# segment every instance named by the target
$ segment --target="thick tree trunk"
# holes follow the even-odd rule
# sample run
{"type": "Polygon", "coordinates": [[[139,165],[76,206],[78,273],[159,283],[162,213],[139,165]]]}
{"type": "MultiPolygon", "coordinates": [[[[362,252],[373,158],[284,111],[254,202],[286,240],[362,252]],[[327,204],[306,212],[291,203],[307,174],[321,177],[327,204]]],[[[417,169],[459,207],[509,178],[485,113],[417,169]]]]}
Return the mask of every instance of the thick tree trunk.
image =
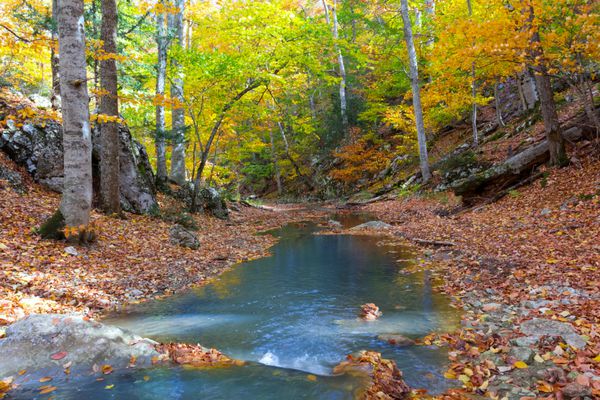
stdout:
{"type": "Polygon", "coordinates": [[[568,159],[566,154],[565,145],[561,130],[553,94],[550,78],[546,72],[544,67],[540,66],[540,72],[535,72],[535,76],[540,98],[540,103],[546,136],[549,144],[550,160],[550,165],[561,166],[568,163],[568,159]]]}
{"type": "MultiPolygon", "coordinates": [[[[115,58],[117,51],[116,41],[117,35],[117,8],[115,0],[102,0],[102,17],[101,36],[104,46],[105,57],[100,64],[101,85],[105,95],[101,95],[100,113],[110,117],[119,118],[118,108],[117,67],[115,58]]],[[[120,143],[118,129],[118,124],[116,120],[100,124],[101,142],[100,168],[101,172],[100,181],[100,194],[102,209],[108,214],[120,214],[119,159],[120,143]]]]}
{"type": "Polygon", "coordinates": [[[83,16],[84,8],[84,0],[60,0],[58,18],[60,65],[60,90],[62,97],[64,165],[64,188],[60,208],[67,226],[72,227],[88,226],[92,201],[92,147],[89,117],[89,99],[87,87],[84,20],[83,16]]]}
{"type": "Polygon", "coordinates": [[[536,64],[532,67],[540,101],[540,106],[543,119],[546,136],[549,145],[550,159],[550,164],[556,166],[562,166],[568,164],[568,159],[566,154],[565,145],[561,130],[553,94],[551,82],[545,63],[542,45],[538,28],[534,27],[535,13],[534,5],[529,4],[528,29],[532,30],[531,43],[531,51],[530,55],[536,64]]]}
{"type": "MultiPolygon", "coordinates": [[[[172,63],[175,76],[171,85],[171,98],[178,100],[179,105],[172,107],[172,140],[171,169],[171,179],[178,184],[182,184],[186,181],[185,158],[185,111],[183,107],[184,101],[183,95],[184,89],[183,77],[181,68],[177,60],[172,60],[172,63]]],[[[183,17],[185,0],[176,0],[175,4],[178,10],[172,17],[172,30],[175,36],[176,44],[181,47],[185,47],[184,36],[183,17]]]]}
{"type": "Polygon", "coordinates": [[[422,107],[420,95],[419,75],[417,57],[413,39],[411,22],[409,14],[408,4],[408,0],[401,0],[401,10],[404,28],[404,35],[406,44],[408,49],[410,72],[410,76],[413,98],[413,103],[419,148],[421,170],[424,182],[428,182],[431,177],[428,158],[427,147],[422,107]]]}
{"type": "MultiPolygon", "coordinates": [[[[166,146],[165,142],[166,134],[165,109],[162,99],[164,98],[166,81],[167,53],[168,41],[166,29],[166,15],[161,9],[156,16],[156,24],[157,32],[156,39],[158,56],[157,69],[156,96],[158,101],[156,107],[156,135],[155,139],[156,159],[156,184],[159,189],[163,189],[167,182],[168,176],[166,161],[166,146]]],[[[164,7],[164,0],[161,0],[160,5],[164,7]]]]}
{"type": "MultiPolygon", "coordinates": [[[[476,199],[480,199],[485,194],[490,192],[490,188],[495,189],[494,192],[508,187],[531,174],[533,169],[549,160],[550,156],[551,146],[549,140],[544,140],[543,142],[535,145],[511,157],[501,164],[496,165],[486,170],[470,176],[453,182],[450,187],[456,194],[463,197],[463,202],[467,204],[474,203],[476,199]]],[[[564,132],[564,139],[571,141],[578,141],[582,136],[582,130],[578,127],[574,127],[564,132]]]]}

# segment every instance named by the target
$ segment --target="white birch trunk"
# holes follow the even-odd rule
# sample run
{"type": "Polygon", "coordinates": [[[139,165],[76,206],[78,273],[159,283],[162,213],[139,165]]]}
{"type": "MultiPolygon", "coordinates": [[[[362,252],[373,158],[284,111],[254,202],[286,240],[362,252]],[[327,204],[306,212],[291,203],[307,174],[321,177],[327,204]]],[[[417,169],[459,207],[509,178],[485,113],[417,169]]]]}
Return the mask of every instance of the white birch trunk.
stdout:
{"type": "MultiPolygon", "coordinates": [[[[156,135],[155,139],[156,159],[156,181],[159,188],[165,185],[167,180],[166,151],[165,139],[166,135],[165,108],[163,103],[159,101],[156,107],[156,135]]],[[[157,72],[156,93],[157,97],[162,98],[165,93],[167,58],[167,52],[168,42],[166,28],[166,20],[165,13],[161,11],[156,14],[156,21],[157,33],[156,37],[158,57],[157,68],[157,72]]],[[[164,0],[159,3],[164,6],[164,0]]]]}
{"type": "MultiPolygon", "coordinates": [[[[341,81],[340,82],[339,92],[340,100],[340,110],[344,135],[347,134],[348,124],[349,126],[347,111],[347,79],[344,58],[341,50],[336,42],[336,48],[338,59],[339,69],[341,81]]],[[[333,21],[333,35],[337,43],[339,39],[339,28],[337,16],[337,0],[334,0],[334,4],[331,10],[333,21]]]]}
{"type": "MultiPolygon", "coordinates": [[[[186,179],[185,158],[185,109],[178,107],[172,107],[172,143],[171,166],[171,179],[180,185],[184,183],[186,179]]],[[[185,4],[184,0],[176,0],[175,4],[179,11],[172,18],[173,24],[172,28],[175,36],[175,41],[178,46],[184,47],[185,45],[183,18],[185,4]]],[[[174,77],[171,87],[171,97],[178,100],[182,108],[184,102],[183,95],[184,85],[181,67],[177,61],[173,60],[174,77]]]]}
{"type": "Polygon", "coordinates": [[[87,88],[84,19],[84,0],[59,0],[58,22],[60,65],[60,90],[62,98],[64,165],[64,185],[60,208],[66,225],[71,227],[88,226],[92,201],[92,147],[89,118],[89,97],[87,88]]]}
{"type": "Polygon", "coordinates": [[[413,104],[417,133],[419,147],[420,163],[421,170],[424,182],[428,182],[431,177],[429,166],[427,148],[427,144],[424,125],[423,112],[421,103],[418,66],[417,57],[413,39],[412,29],[407,0],[401,0],[401,11],[404,28],[404,35],[409,57],[410,76],[413,98],[413,104]]]}

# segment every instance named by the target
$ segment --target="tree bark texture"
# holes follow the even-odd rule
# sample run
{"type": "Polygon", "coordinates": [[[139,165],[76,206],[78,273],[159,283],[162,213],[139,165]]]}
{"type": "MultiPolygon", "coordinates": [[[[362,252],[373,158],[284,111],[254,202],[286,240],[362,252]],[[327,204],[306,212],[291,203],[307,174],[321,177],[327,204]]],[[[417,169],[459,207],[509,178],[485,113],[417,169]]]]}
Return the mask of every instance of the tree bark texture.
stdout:
{"type": "Polygon", "coordinates": [[[87,87],[84,18],[84,0],[60,0],[58,16],[59,49],[60,57],[60,89],[62,97],[64,165],[64,188],[60,208],[67,226],[85,226],[89,223],[92,200],[92,147],[89,117],[89,97],[87,87]]]}
{"type": "MultiPolygon", "coordinates": [[[[172,142],[171,165],[171,179],[180,185],[184,183],[186,179],[185,160],[185,152],[186,148],[185,135],[185,111],[183,107],[184,101],[183,95],[184,89],[183,72],[177,60],[172,60],[174,75],[171,86],[171,97],[178,100],[179,106],[172,107],[172,142]]],[[[176,0],[175,4],[178,10],[172,17],[172,31],[174,35],[175,42],[178,46],[185,47],[183,19],[185,0],[176,0]]]]}
{"type": "Polygon", "coordinates": [[[419,77],[417,57],[413,39],[412,28],[407,0],[401,0],[401,11],[404,28],[404,36],[409,56],[410,78],[413,97],[413,104],[417,133],[419,147],[420,163],[421,170],[424,182],[428,182],[431,177],[429,165],[423,114],[420,93],[419,77]]]}
{"type": "MultiPolygon", "coordinates": [[[[102,15],[101,38],[103,42],[103,48],[106,57],[100,63],[100,76],[103,93],[100,104],[100,114],[118,118],[119,114],[118,109],[117,66],[116,61],[117,47],[116,43],[117,35],[117,8],[115,0],[102,0],[102,15]]],[[[120,144],[117,120],[100,124],[101,142],[100,169],[100,195],[102,209],[108,214],[120,214],[119,162],[120,144]]]]}

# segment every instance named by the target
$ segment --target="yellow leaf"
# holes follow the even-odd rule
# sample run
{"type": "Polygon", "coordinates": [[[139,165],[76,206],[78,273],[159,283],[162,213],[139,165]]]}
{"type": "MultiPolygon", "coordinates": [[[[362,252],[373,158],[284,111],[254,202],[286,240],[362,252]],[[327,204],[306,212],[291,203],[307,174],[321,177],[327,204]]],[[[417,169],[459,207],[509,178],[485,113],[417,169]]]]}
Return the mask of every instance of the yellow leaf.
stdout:
{"type": "Polygon", "coordinates": [[[593,357],[593,361],[598,362],[600,363],[600,354],[598,354],[594,359],[593,357]]]}
{"type": "Polygon", "coordinates": [[[457,379],[457,377],[455,373],[453,371],[449,370],[444,373],[444,377],[447,379],[457,379]]]}
{"type": "Polygon", "coordinates": [[[518,361],[513,364],[514,367],[520,369],[524,369],[528,368],[528,366],[525,362],[521,361],[518,361]]]}
{"type": "Polygon", "coordinates": [[[466,383],[470,382],[470,378],[466,375],[462,374],[457,378],[462,382],[464,383],[462,384],[468,384],[466,383]]]}
{"type": "Polygon", "coordinates": [[[317,381],[317,377],[315,375],[309,374],[308,376],[307,374],[307,379],[310,381],[314,382],[317,381]]]}
{"type": "Polygon", "coordinates": [[[40,387],[40,394],[45,394],[50,393],[56,390],[57,388],[54,386],[44,386],[40,387]]]}
{"type": "Polygon", "coordinates": [[[113,384],[105,386],[105,389],[109,390],[114,388],[114,386],[116,385],[113,384]]]}

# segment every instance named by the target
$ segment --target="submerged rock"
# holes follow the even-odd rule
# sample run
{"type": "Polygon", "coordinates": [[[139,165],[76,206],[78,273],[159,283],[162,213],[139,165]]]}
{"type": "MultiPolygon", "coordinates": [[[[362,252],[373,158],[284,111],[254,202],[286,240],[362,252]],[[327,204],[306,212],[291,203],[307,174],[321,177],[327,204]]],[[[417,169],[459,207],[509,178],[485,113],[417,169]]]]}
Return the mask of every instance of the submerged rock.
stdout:
{"type": "Polygon", "coordinates": [[[116,366],[127,366],[133,356],[139,364],[150,364],[153,357],[159,357],[160,353],[155,349],[156,342],[141,337],[120,328],[88,320],[80,315],[34,314],[20,320],[6,328],[5,338],[0,339],[0,377],[14,375],[23,370],[33,371],[46,368],[56,367],[61,369],[67,362],[75,366],[90,366],[110,363],[116,366]]]}
{"type": "Polygon", "coordinates": [[[371,321],[375,320],[380,317],[383,313],[378,309],[380,308],[373,303],[362,304],[361,307],[360,318],[367,321],[371,321]]]}
{"type": "Polygon", "coordinates": [[[367,230],[369,229],[374,230],[379,230],[388,229],[392,228],[392,225],[386,223],[381,221],[371,221],[364,223],[351,228],[350,227],[350,231],[367,230]]]}
{"type": "Polygon", "coordinates": [[[166,354],[170,360],[177,364],[198,367],[238,366],[245,365],[244,361],[232,359],[226,356],[218,350],[205,348],[199,345],[194,345],[179,343],[171,343],[157,346],[157,349],[162,353],[166,354]]]}
{"type": "Polygon", "coordinates": [[[392,345],[399,347],[405,347],[415,345],[416,343],[415,341],[409,338],[399,334],[382,334],[377,337],[379,340],[384,341],[392,345]]]}
{"type": "Polygon", "coordinates": [[[190,248],[195,250],[199,248],[200,244],[196,234],[186,229],[182,225],[177,224],[170,228],[169,235],[170,240],[171,244],[184,247],[190,248]]]}
{"type": "Polygon", "coordinates": [[[369,383],[362,399],[393,399],[397,400],[406,399],[410,396],[411,391],[407,384],[403,380],[402,373],[397,367],[396,362],[382,358],[380,353],[369,351],[362,351],[356,355],[349,355],[346,360],[337,365],[333,370],[333,374],[350,374],[368,379],[369,383]]]}

